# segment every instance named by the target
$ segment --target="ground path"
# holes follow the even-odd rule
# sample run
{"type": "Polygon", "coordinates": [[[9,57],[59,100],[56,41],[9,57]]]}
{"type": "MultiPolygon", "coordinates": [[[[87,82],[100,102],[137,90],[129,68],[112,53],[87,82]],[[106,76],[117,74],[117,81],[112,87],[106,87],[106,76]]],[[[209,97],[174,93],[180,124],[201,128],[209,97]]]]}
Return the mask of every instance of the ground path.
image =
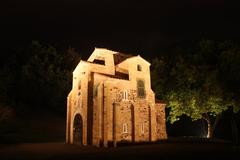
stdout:
{"type": "Polygon", "coordinates": [[[166,143],[154,144],[146,144],[127,146],[122,146],[115,148],[112,147],[108,148],[99,148],[95,147],[85,146],[70,145],[62,143],[26,143],[14,144],[0,145],[0,160],[11,159],[69,159],[67,160],[74,159],[125,159],[123,160],[132,159],[196,159],[207,159],[211,158],[216,159],[240,159],[240,148],[227,143],[213,143],[183,142],[164,142],[166,143]]]}

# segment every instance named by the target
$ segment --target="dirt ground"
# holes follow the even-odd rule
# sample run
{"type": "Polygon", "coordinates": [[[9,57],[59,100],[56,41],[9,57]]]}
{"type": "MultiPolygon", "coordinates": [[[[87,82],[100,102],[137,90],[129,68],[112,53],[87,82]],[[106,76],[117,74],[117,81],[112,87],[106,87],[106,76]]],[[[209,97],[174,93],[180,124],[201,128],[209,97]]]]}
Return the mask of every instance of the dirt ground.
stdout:
{"type": "Polygon", "coordinates": [[[171,143],[167,141],[166,143],[152,144],[146,144],[126,146],[120,146],[116,148],[111,147],[109,148],[100,148],[88,146],[84,146],[72,145],[61,143],[28,143],[16,144],[0,145],[0,160],[11,159],[65,159],[69,160],[74,159],[109,159],[113,160],[118,159],[125,159],[123,160],[132,159],[211,159],[240,159],[240,148],[226,143],[214,143],[180,142],[171,143]]]}

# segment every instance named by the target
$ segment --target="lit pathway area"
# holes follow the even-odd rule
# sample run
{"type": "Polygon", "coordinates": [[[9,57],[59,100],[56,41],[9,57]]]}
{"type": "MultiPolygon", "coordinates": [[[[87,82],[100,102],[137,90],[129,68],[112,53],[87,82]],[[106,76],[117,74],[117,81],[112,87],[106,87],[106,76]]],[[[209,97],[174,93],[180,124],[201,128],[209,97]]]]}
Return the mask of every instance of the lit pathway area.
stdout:
{"type": "Polygon", "coordinates": [[[0,160],[11,159],[53,159],[59,160],[64,159],[68,160],[75,159],[96,159],[100,160],[105,159],[125,159],[123,160],[132,159],[196,159],[229,159],[240,159],[240,148],[232,145],[233,144],[222,142],[207,142],[197,141],[191,142],[164,142],[152,144],[144,144],[132,145],[128,146],[126,145],[120,146],[116,148],[111,147],[109,148],[99,148],[87,146],[86,147],[75,145],[70,145],[62,143],[30,143],[14,144],[0,145],[0,160]]]}

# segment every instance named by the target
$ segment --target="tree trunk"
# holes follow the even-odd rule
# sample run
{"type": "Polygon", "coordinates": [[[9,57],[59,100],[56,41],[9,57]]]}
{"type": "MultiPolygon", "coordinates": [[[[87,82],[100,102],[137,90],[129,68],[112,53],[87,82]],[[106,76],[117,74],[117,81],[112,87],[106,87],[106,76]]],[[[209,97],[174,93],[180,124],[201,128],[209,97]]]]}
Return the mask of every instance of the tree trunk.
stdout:
{"type": "Polygon", "coordinates": [[[221,116],[221,114],[217,115],[214,121],[213,125],[212,125],[209,115],[206,114],[204,117],[205,121],[206,120],[208,128],[207,137],[207,138],[212,139],[213,138],[213,134],[215,129],[217,125],[220,120],[221,116]]]}
{"type": "Polygon", "coordinates": [[[213,127],[210,121],[207,121],[208,128],[207,137],[207,138],[212,139],[213,137],[213,127]]]}
{"type": "Polygon", "coordinates": [[[212,139],[213,135],[213,126],[212,126],[210,118],[208,114],[206,114],[202,117],[206,120],[207,124],[207,138],[212,139]]]}

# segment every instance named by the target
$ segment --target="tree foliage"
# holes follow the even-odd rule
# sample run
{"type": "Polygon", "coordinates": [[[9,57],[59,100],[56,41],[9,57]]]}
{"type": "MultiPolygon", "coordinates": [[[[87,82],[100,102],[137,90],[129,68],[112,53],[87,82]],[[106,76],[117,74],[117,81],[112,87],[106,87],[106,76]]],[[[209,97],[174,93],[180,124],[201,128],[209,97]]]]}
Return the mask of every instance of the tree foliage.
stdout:
{"type": "Polygon", "coordinates": [[[205,119],[209,122],[219,116],[230,107],[233,107],[235,112],[239,112],[239,81],[240,83],[239,75],[240,67],[239,69],[240,59],[239,48],[232,42],[219,42],[208,40],[202,40],[190,49],[178,48],[164,58],[158,59],[154,59],[152,62],[152,84],[158,98],[163,99],[168,103],[167,106],[170,110],[168,120],[172,123],[180,119],[181,115],[186,115],[193,120],[205,119]]]}
{"type": "Polygon", "coordinates": [[[0,74],[5,78],[1,78],[0,82],[2,87],[0,88],[1,92],[1,101],[5,100],[5,103],[13,103],[13,106],[24,106],[24,108],[28,107],[33,109],[37,107],[38,108],[49,108],[62,113],[65,109],[66,102],[66,98],[68,93],[71,88],[72,72],[74,68],[80,60],[80,55],[71,47],[66,51],[60,53],[57,49],[50,45],[43,45],[37,41],[33,41],[30,46],[21,50],[17,50],[13,55],[9,57],[11,63],[7,63],[4,67],[0,72],[0,74]]]}

